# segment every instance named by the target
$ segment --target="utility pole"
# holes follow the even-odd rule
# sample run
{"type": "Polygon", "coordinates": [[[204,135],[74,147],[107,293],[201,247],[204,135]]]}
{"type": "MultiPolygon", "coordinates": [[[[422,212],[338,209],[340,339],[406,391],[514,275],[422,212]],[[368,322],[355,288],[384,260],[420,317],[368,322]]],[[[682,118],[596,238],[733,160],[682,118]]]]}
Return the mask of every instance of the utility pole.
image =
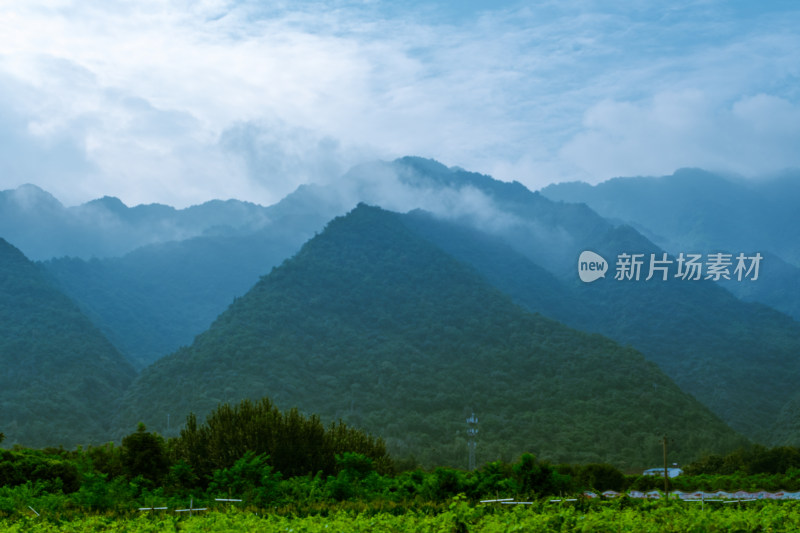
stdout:
{"type": "Polygon", "coordinates": [[[468,468],[470,471],[475,470],[476,466],[475,449],[476,451],[476,437],[478,433],[477,424],[478,424],[478,420],[473,412],[466,420],[467,425],[468,447],[469,455],[468,464],[468,468]]]}
{"type": "Polygon", "coordinates": [[[667,437],[665,434],[663,437],[663,450],[664,472],[664,490],[667,501],[669,498],[668,479],[667,456],[667,437]]]}

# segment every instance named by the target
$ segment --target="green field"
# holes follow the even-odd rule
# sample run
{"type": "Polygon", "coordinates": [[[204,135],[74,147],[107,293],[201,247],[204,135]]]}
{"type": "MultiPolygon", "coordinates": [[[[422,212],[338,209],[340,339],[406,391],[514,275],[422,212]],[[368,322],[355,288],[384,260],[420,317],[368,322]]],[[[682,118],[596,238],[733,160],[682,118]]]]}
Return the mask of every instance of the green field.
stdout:
{"type": "Polygon", "coordinates": [[[434,514],[408,512],[398,515],[382,512],[355,512],[341,511],[326,515],[296,517],[235,510],[200,513],[190,517],[168,512],[154,515],[117,516],[105,515],[86,516],[67,520],[55,520],[42,516],[0,520],[0,530],[15,532],[57,532],[111,531],[128,532],[171,531],[202,532],[245,531],[284,532],[401,532],[412,531],[435,532],[579,531],[639,532],[796,531],[800,529],[800,505],[796,502],[758,502],[700,507],[700,503],[628,502],[603,502],[581,503],[576,506],[564,506],[537,502],[529,506],[501,507],[482,505],[474,506],[456,498],[447,510],[434,514]]]}

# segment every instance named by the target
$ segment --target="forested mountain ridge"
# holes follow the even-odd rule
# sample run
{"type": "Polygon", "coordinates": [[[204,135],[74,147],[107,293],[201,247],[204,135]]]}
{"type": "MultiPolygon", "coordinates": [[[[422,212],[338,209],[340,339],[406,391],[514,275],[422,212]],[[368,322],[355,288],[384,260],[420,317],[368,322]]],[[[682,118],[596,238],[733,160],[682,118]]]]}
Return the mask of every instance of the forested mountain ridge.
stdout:
{"type": "Polygon", "coordinates": [[[49,284],[42,272],[17,249],[0,238],[0,369],[0,431],[6,435],[5,445],[19,443],[30,446],[72,445],[104,442],[109,440],[110,424],[122,394],[134,377],[134,370],[112,345],[80,311],[76,304],[49,284]]]}
{"type": "MultiPolygon", "coordinates": [[[[584,205],[555,202],[516,183],[502,183],[488,176],[445,166],[433,160],[408,157],[387,163],[380,162],[357,166],[333,186],[303,186],[268,210],[274,222],[256,232],[231,235],[212,235],[146,247],[121,258],[87,262],[74,259],[53,260],[43,264],[69,295],[76,299],[113,342],[140,367],[192,341],[236,297],[242,295],[262,274],[291,255],[331,217],[348,209],[348,204],[364,198],[403,209],[422,206],[433,214],[418,217],[417,231],[443,249],[476,267],[491,283],[513,297],[518,304],[581,330],[596,332],[631,345],[662,367],[670,377],[740,432],[767,444],[800,443],[800,432],[787,432],[786,428],[798,426],[785,404],[795,393],[800,337],[797,322],[763,307],[738,301],[725,291],[706,282],[613,281],[610,277],[592,284],[581,284],[576,275],[577,256],[584,249],[599,251],[612,262],[618,252],[659,253],[661,248],[630,227],[616,226],[584,205]]],[[[772,284],[777,297],[791,295],[792,285],[775,276],[776,260],[766,252],[758,282],[731,282],[738,291],[763,291],[772,284]]],[[[717,182],[699,183],[693,209],[699,212],[717,182]]],[[[729,212],[737,195],[722,194],[710,212],[729,212]]],[[[704,174],[683,174],[684,194],[692,193],[692,177],[703,179],[704,174]]],[[[650,206],[655,219],[667,215],[650,206]]]]}
{"type": "MultiPolygon", "coordinates": [[[[598,332],[619,342],[631,345],[660,366],[678,385],[709,407],[735,429],[758,441],[772,444],[800,442],[800,431],[787,429],[799,427],[795,416],[785,405],[796,393],[796,380],[800,372],[800,324],[783,314],[760,304],[743,302],[710,281],[643,281],[613,280],[613,270],[605,279],[589,284],[580,282],[574,272],[572,280],[565,280],[541,268],[511,247],[483,233],[437,219],[429,214],[417,212],[401,218],[407,227],[457,258],[473,266],[493,285],[512,297],[515,302],[527,309],[553,318],[582,331],[598,332]]],[[[608,259],[622,251],[658,252],[656,247],[630,227],[613,228],[591,247],[608,259]]]]}
{"type": "Polygon", "coordinates": [[[412,454],[426,464],[463,464],[466,449],[464,417],[474,410],[481,420],[479,460],[512,459],[525,450],[553,460],[611,461],[622,466],[641,466],[659,458],[659,440],[664,431],[675,438],[674,456],[686,461],[708,450],[734,447],[744,440],[636,352],[602,337],[578,332],[541,316],[525,312],[473,270],[410,231],[397,214],[362,205],[346,216],[333,220],[294,257],[262,278],[247,294],[237,300],[195,342],[145,369],[128,391],[117,426],[122,434],[141,419],[151,428],[166,432],[167,414],[177,421],[190,410],[201,415],[220,403],[267,395],[283,408],[294,406],[363,428],[386,439],[391,451],[401,456],[412,454]]]}
{"type": "MultiPolygon", "coordinates": [[[[403,219],[407,227],[478,271],[520,305],[581,330],[600,333],[636,348],[738,431],[765,444],[800,443],[800,423],[790,400],[795,395],[800,339],[797,323],[770,309],[742,302],[707,282],[616,282],[608,278],[588,285],[577,281],[576,258],[585,248],[599,252],[611,261],[618,252],[660,252],[660,247],[631,227],[601,217],[588,206],[554,201],[517,183],[504,183],[483,175],[420,158],[408,157],[357,166],[334,184],[302,186],[274,206],[256,209],[269,218],[264,226],[214,227],[199,237],[141,247],[123,257],[88,261],[67,257],[43,262],[48,272],[114,344],[140,368],[191,341],[265,273],[291,255],[332,217],[347,211],[361,199],[398,210],[425,209],[403,219]]],[[[760,218],[750,211],[741,217],[719,216],[735,211],[742,194],[712,194],[721,187],[718,177],[704,183],[706,172],[679,172],[683,188],[673,194],[659,193],[667,203],[695,193],[686,203],[703,216],[689,221],[723,220],[735,229],[719,234],[736,237],[735,225],[760,218]]],[[[777,300],[798,304],[792,293],[800,278],[792,274],[796,268],[765,251],[759,282],[730,282],[738,294],[771,292],[777,300]]],[[[791,182],[775,182],[758,187],[760,202],[781,202],[781,196],[792,199],[791,182]]],[[[89,203],[130,216],[141,208],[158,209],[158,205],[129,208],[109,197],[89,203]]],[[[654,220],[675,215],[648,204],[654,220]]],[[[786,242],[785,233],[769,235],[774,242],[786,242]]],[[[694,234],[684,227],[690,237],[704,234],[701,223],[694,234]]],[[[43,209],[57,200],[41,198],[43,209]]],[[[633,224],[655,239],[652,230],[633,224]]]]}
{"type": "Polygon", "coordinates": [[[400,212],[421,209],[434,214],[437,218],[450,221],[479,230],[503,241],[534,262],[561,277],[570,277],[574,274],[575,250],[578,245],[599,241],[614,225],[583,204],[555,202],[517,182],[503,182],[486,175],[454,167],[448,167],[435,160],[408,156],[389,162],[378,162],[354,167],[345,177],[357,183],[372,183],[380,178],[394,185],[374,188],[364,187],[358,189],[357,200],[400,212]]]}
{"type": "MultiPolygon", "coordinates": [[[[241,296],[262,274],[292,255],[333,217],[345,214],[361,200],[401,211],[424,207],[440,217],[472,228],[478,227],[516,248],[519,252],[554,271],[571,274],[573,249],[578,240],[597,240],[611,225],[584,206],[554,203],[516,183],[503,183],[481,174],[448,167],[429,159],[407,157],[391,162],[377,162],[356,166],[334,185],[304,185],[274,205],[263,209],[263,227],[237,230],[144,246],[121,257],[87,260],[74,257],[54,258],[42,264],[64,292],[71,296],[138,369],[193,341],[236,296],[241,296]]],[[[126,214],[154,206],[126,207],[105,198],[104,203],[117,205],[117,210],[126,214]]]]}

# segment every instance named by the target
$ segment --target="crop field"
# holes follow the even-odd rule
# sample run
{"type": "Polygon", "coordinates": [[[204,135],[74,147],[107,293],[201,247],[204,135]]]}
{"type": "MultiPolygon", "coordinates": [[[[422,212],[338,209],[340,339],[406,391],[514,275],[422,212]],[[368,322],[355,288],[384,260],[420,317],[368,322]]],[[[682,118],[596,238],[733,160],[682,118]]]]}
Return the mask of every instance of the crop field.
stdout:
{"type": "Polygon", "coordinates": [[[411,511],[399,514],[343,511],[302,517],[267,514],[241,510],[215,511],[185,516],[170,513],[120,516],[107,515],[79,516],[64,520],[33,516],[0,520],[0,530],[12,532],[86,532],[90,531],[129,532],[174,531],[197,532],[250,531],[277,532],[405,532],[409,531],[432,532],[502,532],[515,531],[538,532],[558,531],[581,532],[635,532],[800,531],[800,505],[796,502],[761,502],[712,506],[699,504],[651,502],[632,505],[628,502],[607,502],[565,507],[538,502],[528,506],[506,507],[474,506],[456,498],[445,512],[430,514],[411,511]]]}

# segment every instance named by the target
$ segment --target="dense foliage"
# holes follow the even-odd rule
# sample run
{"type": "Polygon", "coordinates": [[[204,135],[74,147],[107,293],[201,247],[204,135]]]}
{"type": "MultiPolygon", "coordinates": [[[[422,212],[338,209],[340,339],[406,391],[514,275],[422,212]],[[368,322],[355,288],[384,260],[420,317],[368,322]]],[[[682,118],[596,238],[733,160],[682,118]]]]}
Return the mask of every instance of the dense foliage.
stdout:
{"type": "Polygon", "coordinates": [[[264,515],[234,510],[215,511],[183,517],[172,515],[141,516],[115,519],[103,516],[84,517],[69,521],[34,517],[17,520],[0,520],[0,528],[15,532],[107,531],[112,532],[150,532],[179,530],[189,532],[257,531],[268,532],[304,531],[310,533],[337,531],[380,533],[385,532],[417,531],[450,533],[455,532],[471,532],[502,533],[513,531],[540,533],[556,531],[569,532],[605,531],[623,532],[684,533],[688,531],[718,532],[749,531],[793,532],[800,528],[800,509],[797,505],[784,503],[765,503],[744,508],[734,507],[702,508],[694,504],[664,506],[659,504],[645,504],[628,507],[598,504],[578,507],[553,505],[519,506],[513,508],[471,507],[464,502],[456,500],[448,508],[436,513],[396,513],[384,510],[378,511],[343,510],[303,517],[268,514],[264,515]]]}
{"type": "MultiPolygon", "coordinates": [[[[152,531],[302,530],[393,531],[407,530],[446,531],[592,531],[612,528],[616,531],[706,531],[762,528],[787,532],[800,525],[799,502],[750,502],[733,507],[717,502],[644,501],[627,498],[589,500],[583,492],[646,490],[661,486],[664,480],[647,476],[627,476],[609,464],[551,464],[525,452],[514,462],[493,461],[472,472],[443,467],[426,470],[392,461],[380,440],[339,423],[324,429],[316,416],[306,417],[293,410],[281,413],[266,397],[257,402],[244,401],[234,406],[220,405],[200,425],[192,414],[180,436],[167,440],[140,424],[117,445],[110,444],[73,450],[17,448],[0,452],[0,529],[12,531],[152,531]],[[516,506],[499,503],[497,499],[525,502],[516,506]]],[[[800,469],[795,467],[799,449],[749,447],[729,454],[722,462],[740,465],[735,475],[682,476],[670,481],[670,490],[729,489],[733,482],[746,489],[800,490],[800,469]],[[772,476],[743,474],[747,470],[759,470],[772,476]]],[[[710,462],[707,457],[686,469],[699,469],[710,462]]]]}
{"type": "Polygon", "coordinates": [[[789,446],[784,446],[769,448],[759,445],[740,448],[725,455],[715,454],[707,455],[689,465],[685,468],[686,473],[694,475],[700,474],[721,475],[742,474],[747,475],[770,474],[785,474],[793,470],[800,470],[800,448],[789,446]]]}
{"type": "Polygon", "coordinates": [[[266,398],[256,402],[245,400],[234,406],[224,404],[215,409],[202,424],[198,424],[196,416],[191,413],[174,446],[174,455],[192,467],[195,473],[203,478],[208,478],[213,471],[231,467],[247,453],[269,456],[269,465],[285,475],[292,476],[321,473],[331,476],[336,470],[337,456],[348,453],[362,454],[379,472],[386,472],[392,468],[383,442],[340,422],[325,428],[318,416],[304,417],[296,408],[283,413],[266,398]]]}
{"type": "Polygon", "coordinates": [[[120,393],[133,381],[134,369],[81,312],[77,305],[51,285],[36,265],[27,260],[23,254],[0,238],[0,427],[5,435],[6,445],[18,443],[36,446],[59,444],[70,446],[88,441],[101,442],[108,439],[110,424],[119,401],[120,393]]]}
{"type": "Polygon", "coordinates": [[[796,415],[800,400],[795,381],[800,371],[800,324],[783,314],[759,304],[743,302],[709,281],[643,281],[648,272],[643,272],[641,281],[613,281],[613,259],[620,252],[654,252],[658,249],[630,227],[612,228],[586,245],[609,259],[612,271],[605,279],[589,285],[576,281],[574,262],[561,279],[541,267],[522,251],[476,231],[469,231],[459,225],[440,222],[418,213],[404,218],[405,225],[460,260],[472,265],[494,285],[530,311],[537,312],[584,331],[595,331],[624,344],[629,344],[653,361],[684,390],[690,393],[736,430],[755,440],[775,445],[799,443],[800,431],[796,415]]]}
{"type": "Polygon", "coordinates": [[[438,514],[412,513],[397,515],[390,512],[365,512],[341,511],[299,518],[273,515],[260,516],[252,513],[235,511],[215,512],[183,518],[172,516],[141,516],[132,518],[112,519],[105,517],[89,517],[67,522],[30,518],[19,521],[0,521],[0,526],[13,532],[100,531],[131,531],[135,532],[177,530],[191,532],[255,531],[264,532],[304,531],[310,533],[334,531],[374,532],[422,531],[447,533],[463,531],[498,533],[510,531],[524,531],[534,533],[556,531],[570,532],[601,531],[630,532],[674,532],[699,531],[708,532],[751,531],[794,532],[800,527],[800,509],[794,505],[772,503],[743,509],[726,507],[715,509],[688,508],[676,505],[664,507],[656,504],[624,509],[598,505],[585,509],[571,507],[543,506],[509,509],[472,508],[461,502],[454,502],[450,508],[438,514]]]}
{"type": "MultiPolygon", "coordinates": [[[[625,476],[609,465],[551,465],[525,453],[514,463],[492,462],[473,472],[442,468],[381,474],[375,470],[375,462],[361,453],[345,452],[336,456],[336,468],[328,474],[288,476],[272,467],[270,457],[247,451],[229,467],[215,469],[207,480],[198,480],[190,466],[176,456],[175,441],[169,442],[141,427],[125,438],[126,445],[64,451],[20,449],[5,453],[0,461],[0,529],[14,531],[160,531],[164,529],[208,531],[247,530],[270,531],[302,530],[393,531],[415,530],[438,531],[607,531],[709,531],[750,530],[794,531],[800,524],[800,504],[794,502],[757,501],[729,505],[719,502],[648,501],[631,499],[589,500],[580,496],[584,490],[649,490],[664,481],[651,477],[625,476]],[[152,445],[161,448],[160,456],[169,458],[169,471],[158,484],[127,467],[126,456],[153,453],[152,445]],[[33,478],[19,484],[13,472],[25,470],[33,478]],[[524,504],[479,503],[505,497],[524,504]],[[194,508],[193,516],[176,510],[194,508]]],[[[673,478],[671,490],[724,489],[736,477],[702,475],[673,478]]],[[[786,476],[773,478],[778,487],[758,486],[770,490],[800,488],[800,470],[790,470],[786,476]]],[[[760,476],[738,478],[741,488],[769,480],[760,476]]],[[[762,453],[784,455],[798,450],[761,450],[762,453]]]]}
{"type": "Polygon", "coordinates": [[[428,472],[415,468],[396,474],[397,465],[388,457],[383,442],[341,423],[324,428],[316,416],[306,417],[293,410],[281,412],[265,397],[258,402],[244,401],[235,406],[221,405],[200,425],[192,414],[180,436],[166,440],[140,423],[135,431],[122,439],[122,446],[108,445],[67,451],[62,448],[38,450],[20,448],[0,452],[0,514],[15,515],[31,507],[53,513],[73,509],[98,512],[131,510],[144,506],[181,505],[187,498],[203,506],[221,497],[244,499],[248,505],[298,511],[345,501],[382,502],[403,508],[436,508],[460,493],[473,500],[497,493],[531,499],[564,492],[574,493],[584,488],[622,490],[626,485],[625,477],[611,465],[552,465],[526,453],[515,463],[493,462],[472,473],[440,467],[428,472]]]}
{"type": "Polygon", "coordinates": [[[638,353],[597,335],[587,335],[522,310],[473,271],[406,229],[398,215],[362,205],[347,216],[335,220],[294,257],[265,277],[245,296],[238,299],[193,345],[163,359],[146,369],[127,393],[119,427],[132,427],[141,415],[147,426],[165,432],[168,413],[208,412],[219,403],[268,395],[279,407],[297,406],[331,421],[339,419],[385,438],[392,455],[414,458],[426,466],[442,465],[463,466],[466,462],[466,417],[474,410],[481,418],[478,461],[510,460],[529,450],[552,461],[610,462],[622,467],[644,467],[661,457],[660,437],[665,433],[673,437],[675,460],[689,460],[704,452],[725,452],[745,442],[694,400],[680,391],[667,377],[638,353]]]}

